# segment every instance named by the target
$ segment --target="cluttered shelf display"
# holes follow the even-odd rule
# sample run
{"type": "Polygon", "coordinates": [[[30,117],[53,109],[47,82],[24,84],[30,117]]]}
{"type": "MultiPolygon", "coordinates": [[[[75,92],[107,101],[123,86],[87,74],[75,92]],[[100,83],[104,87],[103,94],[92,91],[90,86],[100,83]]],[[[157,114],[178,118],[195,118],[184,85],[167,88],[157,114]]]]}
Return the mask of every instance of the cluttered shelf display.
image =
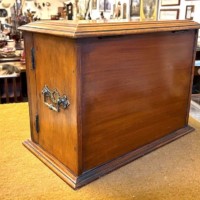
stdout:
{"type": "Polygon", "coordinates": [[[2,9],[2,13],[0,12],[1,19],[0,24],[0,62],[5,62],[12,61],[10,62],[16,61],[20,61],[23,54],[23,37],[22,32],[18,30],[18,27],[22,25],[26,24],[32,21],[31,18],[31,14],[28,10],[23,15],[22,12],[22,6],[21,1],[16,1],[10,8],[10,14],[9,16],[6,9],[2,9]]]}
{"type": "Polygon", "coordinates": [[[8,13],[6,9],[0,9],[1,22],[0,25],[0,103],[5,103],[16,102],[27,101],[26,77],[25,68],[25,61],[23,35],[18,29],[18,27],[29,22],[30,21],[28,17],[22,15],[22,9],[21,5],[17,0],[14,5],[10,7],[11,14],[8,17],[8,13]]]}
{"type": "MultiPolygon", "coordinates": [[[[42,3],[36,2],[30,7],[25,5],[21,0],[15,0],[12,6],[9,2],[9,6],[2,3],[2,6],[6,9],[0,9],[0,62],[9,62],[20,61],[23,54],[23,36],[22,32],[17,29],[21,26],[34,21],[42,20],[40,14],[38,16],[38,10],[40,13],[45,12],[44,7],[49,11],[50,7],[52,7],[51,3],[49,2],[42,3]],[[10,10],[10,12],[7,11],[10,10]]],[[[48,14],[51,20],[66,19],[70,20],[75,19],[86,19],[90,15],[89,10],[90,1],[86,1],[82,2],[76,1],[72,4],[71,1],[67,3],[64,2],[63,5],[57,8],[57,14],[48,14]]]]}

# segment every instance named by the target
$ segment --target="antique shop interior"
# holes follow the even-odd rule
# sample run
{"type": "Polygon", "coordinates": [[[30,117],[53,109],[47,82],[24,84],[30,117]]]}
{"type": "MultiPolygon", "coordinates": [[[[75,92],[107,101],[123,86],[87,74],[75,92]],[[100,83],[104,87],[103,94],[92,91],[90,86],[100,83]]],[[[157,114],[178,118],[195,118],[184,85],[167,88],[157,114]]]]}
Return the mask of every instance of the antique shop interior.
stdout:
{"type": "Polygon", "coordinates": [[[131,199],[142,200],[194,200],[199,199],[200,187],[200,34],[200,0],[50,0],[46,1],[38,0],[0,0],[0,156],[0,200],[16,199],[103,200],[127,200],[131,199]]]}

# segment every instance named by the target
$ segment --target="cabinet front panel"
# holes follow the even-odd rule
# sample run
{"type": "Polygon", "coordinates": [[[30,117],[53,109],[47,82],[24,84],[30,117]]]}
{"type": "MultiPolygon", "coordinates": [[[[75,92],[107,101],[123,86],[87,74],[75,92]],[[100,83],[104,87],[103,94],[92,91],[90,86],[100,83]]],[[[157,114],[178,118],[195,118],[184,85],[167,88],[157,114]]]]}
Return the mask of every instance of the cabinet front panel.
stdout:
{"type": "Polygon", "coordinates": [[[82,109],[83,121],[82,125],[83,135],[83,155],[84,171],[88,170],[127,153],[164,136],[186,126],[187,122],[193,59],[195,31],[187,31],[183,32],[169,32],[119,37],[110,37],[91,39],[86,39],[82,41],[83,54],[82,55],[82,109]]]}
{"type": "Polygon", "coordinates": [[[50,36],[43,34],[35,34],[35,62],[36,66],[37,88],[38,113],[39,117],[39,145],[76,174],[78,170],[77,155],[78,150],[77,143],[77,117],[76,112],[77,108],[76,101],[76,55],[75,46],[73,41],[69,39],[60,37],[50,36]],[[70,105],[64,109],[61,103],[59,107],[54,103],[58,98],[58,94],[61,97],[66,96],[70,103],[70,105]],[[49,90],[51,92],[45,92],[45,85],[49,90]]]}

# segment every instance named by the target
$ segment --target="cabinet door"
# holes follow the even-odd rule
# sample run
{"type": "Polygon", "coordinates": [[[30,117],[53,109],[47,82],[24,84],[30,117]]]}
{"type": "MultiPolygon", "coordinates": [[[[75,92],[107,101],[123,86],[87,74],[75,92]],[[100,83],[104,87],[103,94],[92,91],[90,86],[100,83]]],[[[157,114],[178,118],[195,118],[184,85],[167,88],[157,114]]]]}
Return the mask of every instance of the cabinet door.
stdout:
{"type": "Polygon", "coordinates": [[[34,34],[35,56],[37,87],[37,97],[39,121],[39,145],[48,152],[73,171],[77,172],[77,154],[78,150],[77,143],[77,122],[76,87],[76,67],[75,44],[73,40],[62,37],[40,34],[34,34]],[[65,102],[69,101],[70,105],[64,108],[62,103],[58,108],[56,103],[59,96],[64,99],[65,102]]]}
{"type": "Polygon", "coordinates": [[[36,75],[34,67],[34,62],[33,58],[34,50],[34,41],[33,37],[34,37],[32,33],[25,32],[24,35],[25,46],[26,52],[26,68],[27,80],[28,92],[29,110],[30,117],[31,135],[32,141],[35,141],[33,142],[38,143],[39,136],[38,135],[38,129],[37,125],[38,119],[38,105],[37,100],[36,79],[36,75]]]}

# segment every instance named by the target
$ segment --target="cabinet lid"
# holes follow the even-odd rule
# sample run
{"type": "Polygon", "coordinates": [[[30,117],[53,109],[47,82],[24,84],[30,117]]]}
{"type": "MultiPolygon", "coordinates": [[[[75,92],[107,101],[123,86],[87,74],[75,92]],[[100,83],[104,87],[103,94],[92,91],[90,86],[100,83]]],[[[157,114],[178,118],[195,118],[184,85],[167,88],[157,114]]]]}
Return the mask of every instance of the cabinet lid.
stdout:
{"type": "Polygon", "coordinates": [[[161,21],[103,21],[97,21],[89,20],[91,21],[81,20],[77,21],[63,20],[56,21],[50,20],[46,20],[40,21],[30,23],[22,26],[18,28],[19,30],[31,32],[41,33],[53,35],[62,36],[73,38],[94,37],[120,35],[137,34],[154,32],[175,31],[183,30],[196,29],[200,29],[200,24],[193,21],[185,20],[161,21]]]}

